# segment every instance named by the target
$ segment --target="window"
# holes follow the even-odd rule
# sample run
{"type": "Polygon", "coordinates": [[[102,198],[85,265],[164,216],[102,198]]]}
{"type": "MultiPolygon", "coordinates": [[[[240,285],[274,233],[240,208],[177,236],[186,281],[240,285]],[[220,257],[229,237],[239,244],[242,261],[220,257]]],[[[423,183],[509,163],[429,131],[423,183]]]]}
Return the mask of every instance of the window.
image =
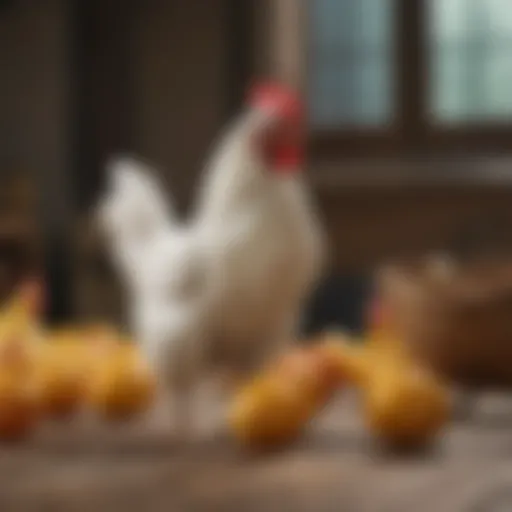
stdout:
{"type": "Polygon", "coordinates": [[[324,128],[355,125],[366,126],[374,126],[389,122],[392,118],[394,101],[392,93],[394,65],[392,50],[392,28],[393,24],[391,4],[393,0],[316,0],[311,15],[311,67],[310,96],[311,122],[316,127],[324,128]]]}
{"type": "Polygon", "coordinates": [[[434,122],[459,123],[469,123],[479,121],[506,120],[512,118],[512,5],[510,0],[431,0],[432,4],[430,15],[430,51],[432,75],[431,84],[431,114],[434,122]]]}
{"type": "Polygon", "coordinates": [[[309,3],[308,24],[308,87],[311,126],[315,140],[327,141],[343,150],[353,148],[355,138],[366,139],[365,150],[374,142],[381,142],[380,147],[393,151],[403,151],[466,146],[473,148],[512,148],[512,6],[511,0],[314,0],[309,3]]]}

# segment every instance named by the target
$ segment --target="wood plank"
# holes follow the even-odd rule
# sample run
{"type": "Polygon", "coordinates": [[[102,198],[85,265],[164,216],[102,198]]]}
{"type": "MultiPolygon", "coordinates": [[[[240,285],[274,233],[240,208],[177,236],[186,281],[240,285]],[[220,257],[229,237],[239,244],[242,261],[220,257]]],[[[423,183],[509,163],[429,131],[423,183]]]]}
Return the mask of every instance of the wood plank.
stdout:
{"type": "MultiPolygon", "coordinates": [[[[503,420],[492,427],[476,421],[451,425],[434,452],[413,458],[393,457],[378,450],[365,433],[353,398],[346,397],[326,411],[297,446],[280,454],[252,457],[242,454],[219,428],[212,430],[194,444],[186,447],[176,445],[167,426],[167,420],[161,411],[156,411],[153,421],[119,427],[105,427],[85,418],[70,426],[47,426],[29,445],[0,450],[0,504],[3,510],[70,510],[74,511],[147,510],[155,511],[166,510],[276,511],[412,512],[448,512],[510,510],[512,505],[512,475],[510,415],[506,418],[506,409],[512,413],[511,399],[488,395],[480,405],[496,407],[503,420]]],[[[219,418],[217,406],[205,407],[208,417],[219,418]]],[[[486,411],[479,411],[481,420],[486,411]]]]}

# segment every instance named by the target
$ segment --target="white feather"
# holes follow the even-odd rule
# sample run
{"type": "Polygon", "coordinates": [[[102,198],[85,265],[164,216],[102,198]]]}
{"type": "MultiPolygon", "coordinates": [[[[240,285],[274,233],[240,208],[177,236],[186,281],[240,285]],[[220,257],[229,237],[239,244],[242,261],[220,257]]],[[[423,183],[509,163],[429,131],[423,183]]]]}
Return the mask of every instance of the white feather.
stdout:
{"type": "MultiPolygon", "coordinates": [[[[133,328],[163,385],[180,396],[191,391],[204,369],[220,364],[243,372],[257,369],[293,338],[303,303],[322,268],[324,248],[323,235],[301,176],[283,178],[269,172],[251,144],[252,134],[268,120],[269,112],[262,115],[247,111],[223,136],[203,176],[194,215],[189,225],[179,225],[175,220],[154,174],[134,160],[119,160],[108,167],[111,178],[110,188],[104,199],[100,217],[102,225],[109,234],[112,251],[128,286],[133,328]]],[[[178,421],[188,415],[182,406],[175,414],[178,421]]]]}

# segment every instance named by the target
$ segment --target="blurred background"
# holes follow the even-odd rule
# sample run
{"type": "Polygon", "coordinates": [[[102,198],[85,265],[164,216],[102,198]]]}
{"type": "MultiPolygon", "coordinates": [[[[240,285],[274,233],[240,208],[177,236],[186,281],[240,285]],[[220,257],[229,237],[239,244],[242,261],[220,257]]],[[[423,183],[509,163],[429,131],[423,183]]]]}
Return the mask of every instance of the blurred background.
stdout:
{"type": "Polygon", "coordinates": [[[338,322],[357,329],[371,269],[384,260],[413,257],[430,251],[449,250],[469,237],[475,245],[505,243],[512,209],[512,167],[509,157],[512,147],[512,13],[509,0],[215,0],[206,2],[178,0],[0,0],[0,169],[2,173],[0,231],[0,290],[5,296],[21,273],[42,267],[50,285],[50,318],[58,320],[74,315],[85,317],[120,316],[119,292],[114,275],[88,225],[89,213],[102,183],[104,161],[113,153],[128,152],[144,157],[161,169],[167,184],[181,211],[186,213],[202,163],[217,133],[242,104],[245,88],[255,76],[277,77],[303,90],[309,109],[309,145],[308,174],[333,243],[332,273],[313,300],[305,327],[309,331],[338,322]]]}

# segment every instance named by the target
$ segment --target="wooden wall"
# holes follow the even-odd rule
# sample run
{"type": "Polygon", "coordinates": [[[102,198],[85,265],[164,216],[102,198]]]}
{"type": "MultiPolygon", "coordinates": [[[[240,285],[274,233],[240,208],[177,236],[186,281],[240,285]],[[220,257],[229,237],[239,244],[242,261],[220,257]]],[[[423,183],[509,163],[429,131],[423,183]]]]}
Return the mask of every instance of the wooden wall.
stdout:
{"type": "MultiPolygon", "coordinates": [[[[84,161],[81,170],[83,177],[111,150],[130,149],[156,163],[167,173],[168,183],[182,205],[190,198],[205,154],[226,117],[229,106],[229,53],[227,2],[223,0],[200,2],[126,1],[126,12],[130,15],[121,26],[129,46],[112,44],[111,29],[118,12],[112,7],[106,10],[98,0],[93,8],[110,14],[103,19],[101,32],[96,25],[89,29],[98,35],[91,47],[81,94],[90,99],[86,109],[97,108],[85,125],[95,139],[83,152],[95,155],[96,163],[84,161]],[[120,50],[124,51],[123,66],[115,65],[120,50]]],[[[71,24],[66,0],[42,0],[38,2],[18,2],[0,13],[0,69],[4,78],[0,81],[0,168],[17,167],[34,173],[52,186],[55,192],[48,208],[55,208],[62,213],[52,219],[71,219],[69,181],[72,174],[70,133],[81,112],[74,112],[73,96],[79,89],[71,55],[71,32],[77,28],[71,24]]],[[[459,227],[485,216],[501,215],[512,219],[512,186],[508,182],[489,184],[486,179],[488,164],[482,163],[472,181],[462,175],[450,185],[439,179],[436,161],[425,172],[433,177],[411,186],[407,178],[384,187],[368,179],[358,182],[358,172],[334,161],[331,166],[338,177],[326,184],[319,167],[312,162],[309,174],[333,243],[333,266],[341,272],[365,269],[389,257],[420,253],[427,250],[445,247],[459,227]]],[[[106,278],[107,268],[91,265],[86,249],[79,249],[76,262],[79,311],[87,315],[119,312],[119,295],[106,278]]],[[[257,74],[273,74],[294,36],[285,39],[280,51],[274,54],[278,24],[269,8],[270,0],[262,0],[254,14],[255,33],[261,34],[254,42],[254,69],[257,74]]],[[[78,247],[87,247],[86,232],[79,228],[72,233],[78,247]]],[[[293,80],[300,71],[295,57],[285,70],[293,80]]],[[[291,0],[280,0],[282,14],[291,0]]]]}
{"type": "Polygon", "coordinates": [[[44,206],[60,211],[55,217],[65,218],[68,206],[68,182],[65,170],[68,165],[69,153],[69,120],[70,96],[67,11],[67,2],[63,0],[43,0],[39,2],[9,2],[0,12],[0,138],[0,173],[23,172],[37,180],[41,177],[56,190],[54,200],[44,206]]]}
{"type": "MultiPolygon", "coordinates": [[[[130,1],[123,10],[122,31],[117,34],[119,40],[116,45],[109,36],[109,29],[117,16],[115,7],[106,8],[100,0],[94,0],[87,8],[91,14],[91,26],[87,32],[90,46],[85,56],[92,85],[82,93],[94,116],[89,115],[88,144],[84,148],[87,155],[92,139],[96,162],[89,160],[89,165],[99,169],[111,151],[127,150],[147,159],[159,169],[178,208],[184,209],[192,197],[195,182],[209,148],[226,119],[230,107],[229,30],[228,2],[224,0],[211,0],[207,2],[166,2],[158,0],[130,1]],[[100,59],[95,58],[94,46],[104,49],[100,59]],[[123,59],[124,65],[119,67],[119,56],[123,59]]],[[[78,286],[77,301],[78,312],[87,316],[103,314],[120,316],[120,294],[96,241],[81,234],[75,241],[80,248],[76,265],[78,286]]]]}
{"type": "Polygon", "coordinates": [[[227,79],[229,72],[227,58],[229,54],[227,44],[229,40],[226,34],[227,4],[224,0],[211,0],[207,2],[164,2],[156,0],[146,0],[139,9],[134,28],[134,58],[132,66],[136,115],[136,148],[139,153],[162,167],[167,174],[170,186],[179,199],[184,202],[190,197],[195,180],[212,141],[225,120],[228,103],[227,79]]]}
{"type": "MultiPolygon", "coordinates": [[[[319,187],[318,196],[320,207],[332,244],[333,267],[339,272],[363,271],[390,259],[416,257],[430,251],[458,249],[463,237],[480,237],[476,244],[488,246],[488,250],[499,250],[512,239],[512,186],[488,186],[480,184],[441,185],[435,182],[429,185],[413,186],[371,187],[355,188],[348,186],[326,190],[319,187]]],[[[478,247],[481,251],[487,247],[478,247]]]]}
{"type": "Polygon", "coordinates": [[[0,8],[0,176],[2,191],[0,202],[0,272],[8,272],[0,280],[0,295],[7,293],[20,274],[35,264],[33,257],[40,261],[39,238],[43,225],[47,231],[59,232],[65,237],[69,232],[71,218],[71,202],[69,182],[70,135],[71,93],[69,71],[68,10],[70,3],[63,0],[42,0],[38,2],[27,1],[3,3],[0,8]],[[27,204],[11,186],[13,176],[25,183],[20,187],[31,196],[27,204]]]}
{"type": "Polygon", "coordinates": [[[178,2],[122,0],[82,2],[76,22],[78,58],[75,69],[79,76],[79,102],[81,109],[80,145],[83,188],[89,188],[84,206],[97,194],[102,181],[105,162],[112,155],[121,152],[129,152],[148,160],[159,168],[167,179],[168,185],[180,206],[186,203],[208,148],[225,119],[228,106],[229,54],[228,1],[212,0],[208,2],[178,2]]]}

